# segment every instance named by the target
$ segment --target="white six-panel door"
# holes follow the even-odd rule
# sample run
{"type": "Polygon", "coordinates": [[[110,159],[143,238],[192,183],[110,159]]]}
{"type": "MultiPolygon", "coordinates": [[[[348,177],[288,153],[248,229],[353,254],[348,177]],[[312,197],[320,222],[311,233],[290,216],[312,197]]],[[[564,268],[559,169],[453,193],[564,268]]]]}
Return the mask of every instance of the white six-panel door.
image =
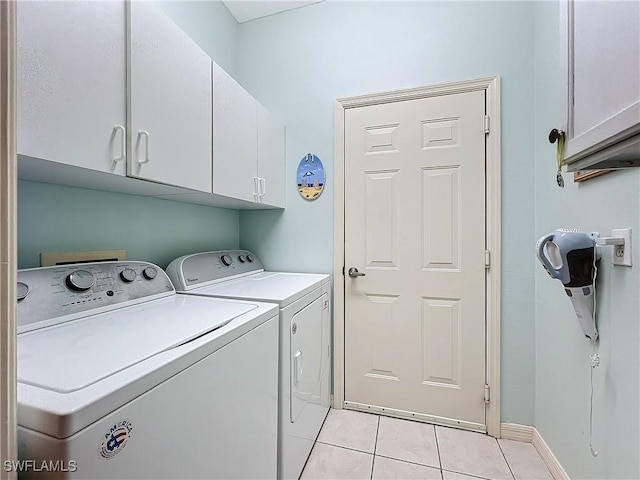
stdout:
{"type": "Polygon", "coordinates": [[[478,91],[347,109],[345,115],[345,267],[356,268],[366,276],[352,277],[345,274],[345,406],[353,408],[383,407],[388,413],[463,425],[482,430],[485,424],[485,174],[484,91],[478,91]]]}

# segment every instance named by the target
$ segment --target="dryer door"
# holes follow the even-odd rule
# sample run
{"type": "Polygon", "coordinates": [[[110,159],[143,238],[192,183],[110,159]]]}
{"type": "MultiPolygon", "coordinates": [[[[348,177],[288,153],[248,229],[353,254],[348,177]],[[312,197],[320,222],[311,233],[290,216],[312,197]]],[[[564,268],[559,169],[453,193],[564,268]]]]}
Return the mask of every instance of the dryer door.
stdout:
{"type": "Polygon", "coordinates": [[[321,378],[325,349],[322,347],[327,340],[322,338],[326,330],[323,326],[324,320],[323,307],[329,296],[325,293],[292,317],[289,333],[290,337],[290,418],[291,422],[295,422],[303,411],[307,404],[321,404],[321,396],[322,390],[321,378]]]}

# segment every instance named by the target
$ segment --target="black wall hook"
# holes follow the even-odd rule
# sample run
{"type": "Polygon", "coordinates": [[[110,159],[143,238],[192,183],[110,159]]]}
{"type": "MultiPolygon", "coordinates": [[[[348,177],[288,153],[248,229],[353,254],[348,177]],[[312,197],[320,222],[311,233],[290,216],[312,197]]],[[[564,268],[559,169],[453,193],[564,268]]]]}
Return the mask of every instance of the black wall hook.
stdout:
{"type": "Polygon", "coordinates": [[[550,143],[554,143],[565,136],[565,132],[554,128],[550,132],[548,138],[550,143]]]}

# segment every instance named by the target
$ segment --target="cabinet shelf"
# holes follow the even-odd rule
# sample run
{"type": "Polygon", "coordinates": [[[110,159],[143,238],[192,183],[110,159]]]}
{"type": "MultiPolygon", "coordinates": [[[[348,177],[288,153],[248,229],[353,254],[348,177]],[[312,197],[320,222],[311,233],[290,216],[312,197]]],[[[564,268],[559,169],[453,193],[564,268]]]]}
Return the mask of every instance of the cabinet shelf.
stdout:
{"type": "Polygon", "coordinates": [[[204,193],[151,181],[107,173],[71,165],[67,165],[18,154],[18,178],[24,180],[104,191],[163,199],[185,203],[217,207],[236,210],[275,209],[280,208],[263,204],[258,204],[216,194],[204,193]]]}

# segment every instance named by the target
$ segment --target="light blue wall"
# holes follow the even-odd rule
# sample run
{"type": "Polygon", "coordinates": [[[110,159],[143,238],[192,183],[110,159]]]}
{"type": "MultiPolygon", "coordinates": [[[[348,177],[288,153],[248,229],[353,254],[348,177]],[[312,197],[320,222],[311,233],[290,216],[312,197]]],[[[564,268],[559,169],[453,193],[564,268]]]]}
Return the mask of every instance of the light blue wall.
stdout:
{"type": "Polygon", "coordinates": [[[333,253],[333,171],[334,101],[340,97],[497,75],[502,77],[503,279],[502,304],[502,421],[528,424],[533,422],[534,373],[533,236],[534,161],[533,148],[533,5],[527,2],[326,2],[242,24],[239,29],[238,80],[287,126],[287,199],[285,212],[254,211],[240,213],[240,246],[256,251],[269,268],[313,272],[331,272],[333,253]],[[327,168],[327,188],[319,199],[311,203],[300,199],[295,186],[296,163],[308,152],[317,153],[327,168]]]}
{"type": "Polygon", "coordinates": [[[589,450],[590,342],[583,337],[570,302],[557,280],[551,280],[540,265],[535,266],[536,298],[536,376],[535,425],[571,478],[611,479],[640,478],[639,463],[639,410],[640,280],[637,236],[640,232],[640,171],[635,169],[610,173],[581,184],[573,183],[571,174],[565,174],[566,187],[562,190],[555,185],[555,149],[547,140],[549,129],[562,126],[563,113],[559,51],[559,5],[556,1],[535,3],[535,106],[536,198],[535,232],[536,238],[559,227],[579,228],[587,232],[598,231],[604,236],[610,236],[612,228],[632,227],[634,236],[633,268],[611,266],[611,248],[604,249],[598,275],[597,291],[601,365],[594,373],[594,446],[600,455],[594,459],[589,450]]]}
{"type": "Polygon", "coordinates": [[[187,253],[218,249],[237,248],[239,243],[238,211],[221,209],[151,198],[26,181],[18,181],[18,268],[39,267],[39,253],[44,252],[62,252],[113,249],[127,249],[128,259],[150,261],[164,268],[172,259],[187,253]]]}
{"type": "MultiPolygon", "coordinates": [[[[164,267],[171,259],[182,254],[211,249],[237,248],[239,244],[239,214],[234,211],[155,199],[33,182],[20,181],[18,187],[18,268],[38,267],[40,252],[126,248],[130,259],[151,261],[164,267]]],[[[220,2],[159,2],[163,10],[170,16],[215,60],[231,72],[236,68],[237,23],[220,2]]]]}
{"type": "Polygon", "coordinates": [[[171,0],[154,2],[203,49],[210,57],[232,76],[236,75],[237,55],[237,36],[238,24],[221,1],[213,1],[171,0]]]}

